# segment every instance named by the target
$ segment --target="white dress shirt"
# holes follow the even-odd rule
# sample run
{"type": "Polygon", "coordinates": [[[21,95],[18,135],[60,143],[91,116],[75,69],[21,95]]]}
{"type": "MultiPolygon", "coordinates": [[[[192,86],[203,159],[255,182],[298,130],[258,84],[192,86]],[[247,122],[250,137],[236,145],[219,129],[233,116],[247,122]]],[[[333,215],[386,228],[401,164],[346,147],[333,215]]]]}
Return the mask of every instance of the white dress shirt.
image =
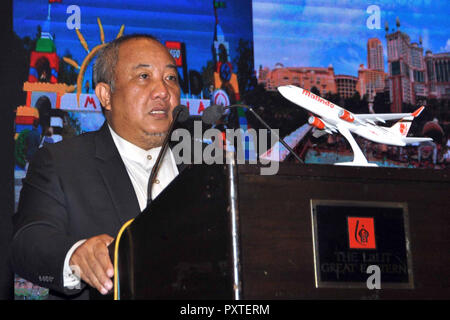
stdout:
{"type": "MultiPolygon", "coordinates": [[[[108,125],[110,131],[114,142],[124,163],[138,200],[141,212],[147,207],[147,199],[148,183],[151,172],[160,151],[161,147],[145,150],[129,142],[121,137],[108,125]]],[[[169,147],[164,157],[161,162],[159,170],[154,184],[152,188],[152,199],[156,198],[178,174],[178,169],[173,154],[169,147]]],[[[70,259],[74,251],[87,240],[83,239],[74,244],[68,252],[65,258],[63,276],[64,274],[64,287],[76,287],[80,281],[79,276],[73,274],[69,264],[70,259]]]]}

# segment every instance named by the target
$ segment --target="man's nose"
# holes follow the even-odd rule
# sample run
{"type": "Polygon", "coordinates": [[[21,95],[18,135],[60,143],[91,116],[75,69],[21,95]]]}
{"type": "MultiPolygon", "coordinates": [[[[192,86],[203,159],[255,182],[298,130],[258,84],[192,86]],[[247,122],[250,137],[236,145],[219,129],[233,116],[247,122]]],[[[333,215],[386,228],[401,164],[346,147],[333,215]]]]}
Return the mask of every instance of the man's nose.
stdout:
{"type": "Polygon", "coordinates": [[[155,99],[159,99],[157,98],[164,100],[168,98],[169,96],[169,92],[166,84],[163,79],[156,81],[155,80],[152,90],[152,98],[155,99]]]}

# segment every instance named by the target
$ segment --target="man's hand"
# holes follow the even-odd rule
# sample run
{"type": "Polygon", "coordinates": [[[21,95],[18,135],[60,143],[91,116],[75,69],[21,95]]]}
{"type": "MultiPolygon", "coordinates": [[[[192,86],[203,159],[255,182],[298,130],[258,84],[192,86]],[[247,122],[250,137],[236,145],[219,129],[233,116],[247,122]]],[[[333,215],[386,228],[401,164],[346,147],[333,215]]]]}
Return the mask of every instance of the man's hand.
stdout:
{"type": "Polygon", "coordinates": [[[102,234],[88,239],[79,247],[74,252],[69,262],[70,266],[75,265],[80,268],[80,278],[91,286],[96,288],[103,295],[107,294],[113,287],[113,283],[110,278],[114,277],[114,269],[109,256],[108,246],[113,242],[114,238],[106,234],[102,234]]]}

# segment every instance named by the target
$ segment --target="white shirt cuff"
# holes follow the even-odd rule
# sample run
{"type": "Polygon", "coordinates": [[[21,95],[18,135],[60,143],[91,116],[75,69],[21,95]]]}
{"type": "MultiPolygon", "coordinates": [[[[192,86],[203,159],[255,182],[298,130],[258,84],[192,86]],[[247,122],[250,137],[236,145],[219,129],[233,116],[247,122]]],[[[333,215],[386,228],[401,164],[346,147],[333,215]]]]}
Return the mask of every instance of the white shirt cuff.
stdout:
{"type": "Polygon", "coordinates": [[[74,251],[81,245],[86,241],[86,238],[75,243],[70,249],[66,255],[64,263],[63,274],[63,281],[64,287],[73,288],[79,287],[80,285],[80,276],[79,272],[75,272],[78,270],[73,271],[71,267],[69,266],[69,262],[71,258],[74,251]]]}

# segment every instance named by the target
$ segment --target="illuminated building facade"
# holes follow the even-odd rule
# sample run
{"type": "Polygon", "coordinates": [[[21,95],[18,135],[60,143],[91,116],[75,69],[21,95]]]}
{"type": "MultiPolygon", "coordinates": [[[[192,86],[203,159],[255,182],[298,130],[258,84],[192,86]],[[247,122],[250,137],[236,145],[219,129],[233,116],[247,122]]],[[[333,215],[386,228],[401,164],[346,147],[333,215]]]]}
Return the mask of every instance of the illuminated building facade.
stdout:
{"type": "Polygon", "coordinates": [[[278,86],[292,84],[310,90],[315,86],[322,96],[329,92],[338,93],[343,99],[348,98],[358,91],[361,97],[366,96],[369,103],[369,108],[372,112],[373,103],[376,93],[389,92],[389,98],[391,105],[391,112],[398,113],[406,112],[403,108],[404,104],[418,105],[424,103],[428,98],[445,99],[450,99],[450,52],[434,54],[427,50],[425,57],[421,41],[411,43],[409,35],[398,30],[386,34],[388,65],[387,74],[384,70],[384,56],[383,47],[380,40],[376,38],[369,39],[367,43],[367,69],[362,63],[359,68],[357,77],[346,75],[335,75],[333,67],[285,67],[278,62],[273,70],[260,66],[258,74],[258,83],[264,86],[269,91],[275,91],[278,86]]]}
{"type": "Polygon", "coordinates": [[[372,38],[368,40],[367,45],[367,63],[368,69],[382,71],[384,71],[383,47],[380,40],[377,38],[372,38]]]}
{"type": "Polygon", "coordinates": [[[410,38],[407,34],[400,31],[397,31],[390,34],[386,34],[386,38],[388,51],[389,81],[391,108],[391,112],[402,112],[402,103],[414,104],[427,96],[425,81],[425,64],[423,56],[423,48],[416,43],[411,43],[410,38]]]}
{"type": "Polygon", "coordinates": [[[336,75],[335,78],[337,93],[344,99],[352,97],[356,92],[357,82],[358,84],[358,78],[350,75],[336,75]]]}
{"type": "Polygon", "coordinates": [[[289,84],[298,86],[307,90],[311,90],[314,86],[319,90],[321,95],[323,95],[329,92],[336,93],[337,91],[334,72],[334,68],[330,65],[328,68],[318,67],[284,67],[282,64],[278,63],[273,70],[261,69],[258,78],[258,83],[262,83],[267,91],[276,91],[278,86],[287,85],[289,84]]]}
{"type": "Polygon", "coordinates": [[[426,67],[426,86],[428,93],[428,97],[432,98],[443,99],[450,99],[450,53],[442,53],[434,54],[428,50],[424,58],[426,67]]]}
{"type": "Polygon", "coordinates": [[[387,74],[382,70],[365,69],[363,64],[361,64],[358,70],[358,80],[356,90],[360,93],[361,97],[367,94],[368,101],[372,102],[375,96],[379,92],[384,91],[386,86],[386,82],[387,74]]]}

